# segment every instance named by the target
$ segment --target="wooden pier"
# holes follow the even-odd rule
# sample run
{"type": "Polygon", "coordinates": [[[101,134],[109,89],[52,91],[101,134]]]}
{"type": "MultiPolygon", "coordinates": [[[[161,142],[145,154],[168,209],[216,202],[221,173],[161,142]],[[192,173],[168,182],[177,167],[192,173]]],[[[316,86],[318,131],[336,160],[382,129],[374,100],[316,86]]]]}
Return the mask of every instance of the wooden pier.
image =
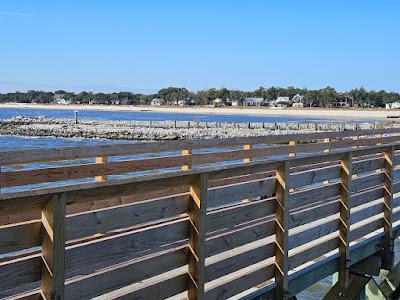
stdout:
{"type": "Polygon", "coordinates": [[[0,153],[1,172],[0,219],[0,299],[87,299],[98,297],[105,299],[226,299],[231,297],[249,299],[289,299],[309,286],[331,274],[338,273],[338,281],[327,294],[327,299],[353,299],[360,294],[373,275],[384,269],[387,275],[378,288],[378,299],[388,299],[398,291],[398,267],[393,265],[393,241],[400,233],[400,173],[397,167],[400,163],[400,128],[330,132],[219,140],[183,141],[4,152],[0,153]],[[69,180],[90,180],[90,182],[73,182],[69,180]]]}

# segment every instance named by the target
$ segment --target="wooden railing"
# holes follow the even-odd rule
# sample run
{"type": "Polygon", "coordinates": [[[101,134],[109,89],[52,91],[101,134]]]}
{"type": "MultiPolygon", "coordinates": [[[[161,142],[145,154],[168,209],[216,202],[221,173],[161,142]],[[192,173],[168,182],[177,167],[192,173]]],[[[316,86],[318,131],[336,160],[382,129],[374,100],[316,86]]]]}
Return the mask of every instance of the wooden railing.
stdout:
{"type": "Polygon", "coordinates": [[[306,134],[276,135],[263,137],[256,137],[187,141],[172,141],[156,143],[146,143],[51,149],[42,149],[0,152],[0,164],[2,168],[0,176],[0,187],[2,193],[6,192],[69,184],[76,184],[76,179],[81,182],[98,181],[121,178],[121,176],[136,176],[146,174],[198,168],[247,162],[286,156],[294,157],[308,153],[320,153],[355,147],[372,146],[400,141],[400,128],[391,128],[387,129],[334,132],[321,132],[306,134]]]}
{"type": "MultiPolygon", "coordinates": [[[[337,271],[343,288],[347,286],[349,267],[367,255],[383,250],[390,255],[400,219],[400,198],[392,196],[400,191],[399,172],[396,167],[400,162],[400,146],[395,135],[379,138],[380,145],[355,149],[351,146],[369,144],[370,139],[346,140],[337,141],[349,149],[323,153],[333,142],[331,135],[330,141],[315,145],[322,153],[297,157],[288,157],[267,161],[250,161],[233,166],[206,167],[106,181],[4,194],[0,196],[0,298],[33,298],[41,296],[46,299],[86,299],[102,295],[107,299],[158,299],[179,296],[195,299],[224,299],[233,296],[252,297],[270,292],[278,299],[287,299],[291,293],[295,294],[320,278],[337,271]],[[329,269],[305,279],[314,269],[332,262],[329,269]]],[[[19,157],[25,162],[52,159],[68,159],[80,157],[116,155],[116,149],[99,147],[93,152],[54,151],[51,157],[42,156],[40,151],[29,157],[19,157]]],[[[252,158],[257,155],[258,147],[241,151],[241,159],[252,158]]],[[[191,165],[199,160],[185,160],[191,153],[184,153],[185,159],[174,160],[175,165],[191,165]]],[[[282,146],[286,154],[300,151],[302,144],[282,146]]],[[[25,183],[27,179],[15,176],[16,183],[25,183]]],[[[8,157],[10,164],[18,160],[14,157],[8,157]]],[[[186,142],[181,149],[192,149],[186,142]]],[[[136,148],[132,145],[128,145],[129,152],[136,148]]]]}

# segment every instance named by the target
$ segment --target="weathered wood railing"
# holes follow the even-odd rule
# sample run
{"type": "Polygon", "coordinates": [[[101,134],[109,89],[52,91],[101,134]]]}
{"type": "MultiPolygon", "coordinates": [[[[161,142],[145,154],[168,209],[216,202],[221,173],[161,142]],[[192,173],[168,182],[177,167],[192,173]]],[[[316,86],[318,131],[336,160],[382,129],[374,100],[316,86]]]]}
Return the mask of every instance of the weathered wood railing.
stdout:
{"type": "Polygon", "coordinates": [[[53,149],[41,149],[4,152],[0,153],[0,164],[2,168],[0,176],[0,187],[2,193],[12,191],[69,184],[75,184],[77,180],[86,182],[94,180],[99,181],[119,178],[123,176],[136,176],[151,173],[174,171],[181,169],[186,170],[224,164],[236,164],[243,161],[247,162],[276,157],[301,155],[307,153],[319,153],[352,147],[358,147],[385,144],[400,141],[400,128],[334,132],[321,132],[306,134],[279,135],[275,136],[222,139],[187,141],[174,141],[155,143],[147,143],[53,149]]]}
{"type": "MultiPolygon", "coordinates": [[[[346,143],[348,149],[327,153],[323,152],[328,143],[318,145],[322,153],[298,157],[288,157],[267,161],[250,161],[233,166],[192,169],[114,180],[4,194],[0,196],[0,298],[34,298],[40,295],[47,299],[86,299],[102,295],[107,299],[160,299],[174,296],[192,299],[224,299],[236,295],[248,297],[269,293],[277,299],[285,299],[333,272],[337,272],[344,289],[348,284],[348,271],[350,266],[367,256],[382,250],[390,255],[393,237],[398,236],[398,226],[400,219],[400,198],[395,196],[400,190],[399,172],[396,167],[400,162],[400,145],[393,135],[379,140],[382,145],[355,149],[346,143]]],[[[63,150],[58,155],[54,152],[52,159],[74,158],[76,154],[63,150]]],[[[253,157],[257,154],[250,148],[240,158],[253,157]]],[[[178,165],[191,165],[194,160],[177,160],[178,165]]],[[[288,154],[301,145],[283,146],[288,154]]],[[[37,157],[26,157],[25,161],[44,159],[37,151],[37,157]]],[[[368,144],[370,139],[359,139],[354,145],[368,144]]],[[[106,154],[81,152],[83,156],[106,154]]]]}

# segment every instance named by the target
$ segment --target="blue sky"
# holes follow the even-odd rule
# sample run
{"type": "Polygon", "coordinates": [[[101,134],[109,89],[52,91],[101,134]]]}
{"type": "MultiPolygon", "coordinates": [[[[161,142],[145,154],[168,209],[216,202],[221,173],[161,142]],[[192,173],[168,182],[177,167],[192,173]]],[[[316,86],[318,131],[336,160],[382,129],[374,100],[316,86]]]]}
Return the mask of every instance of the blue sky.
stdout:
{"type": "Polygon", "coordinates": [[[124,1],[120,0],[112,1],[62,1],[0,0],[0,92],[15,90],[39,89],[52,90],[60,88],[71,90],[113,91],[126,90],[144,92],[152,92],[167,86],[182,86],[195,90],[212,87],[224,87],[250,90],[262,86],[294,86],[312,88],[319,88],[329,85],[341,90],[362,86],[368,89],[382,89],[400,91],[400,1],[339,0],[245,1],[233,0],[205,1],[124,1]]]}

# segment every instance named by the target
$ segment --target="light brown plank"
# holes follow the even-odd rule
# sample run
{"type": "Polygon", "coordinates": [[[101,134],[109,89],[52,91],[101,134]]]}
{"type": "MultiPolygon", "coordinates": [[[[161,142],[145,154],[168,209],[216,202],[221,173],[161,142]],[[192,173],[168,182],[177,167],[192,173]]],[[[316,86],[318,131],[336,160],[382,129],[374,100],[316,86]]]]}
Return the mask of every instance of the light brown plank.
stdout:
{"type": "Polygon", "coordinates": [[[38,255],[33,257],[28,257],[23,259],[19,259],[15,261],[11,261],[4,263],[0,263],[0,296],[1,298],[12,295],[10,290],[28,284],[40,281],[41,275],[41,264],[42,260],[38,255]]]}
{"type": "Polygon", "coordinates": [[[186,219],[157,225],[131,232],[126,233],[87,243],[72,247],[67,248],[66,255],[66,273],[74,271],[84,270],[90,267],[106,267],[117,263],[126,261],[130,259],[168,249],[175,243],[179,247],[179,242],[183,243],[187,238],[189,232],[188,221],[186,219]]]}
{"type": "Polygon", "coordinates": [[[77,239],[96,234],[110,232],[108,231],[134,226],[143,223],[147,223],[162,219],[174,217],[189,212],[190,208],[189,195],[178,195],[178,196],[146,201],[137,203],[130,205],[119,206],[108,209],[100,210],[83,214],[72,215],[67,218],[67,240],[77,239]]]}
{"type": "Polygon", "coordinates": [[[166,252],[163,253],[141,258],[127,263],[106,269],[100,271],[81,278],[77,278],[69,281],[65,288],[65,293],[66,299],[86,299],[102,295],[143,280],[160,274],[182,266],[187,264],[187,251],[183,248],[180,249],[166,252]]]}
{"type": "Polygon", "coordinates": [[[246,182],[232,185],[224,186],[219,188],[209,189],[208,194],[209,208],[213,207],[217,207],[227,205],[231,205],[239,203],[243,200],[258,197],[266,198],[270,196],[275,193],[275,186],[276,182],[274,177],[262,180],[246,182]]]}
{"type": "Polygon", "coordinates": [[[29,248],[39,246],[41,245],[41,222],[33,221],[11,226],[4,227],[0,227],[0,254],[4,254],[29,248]]]}
{"type": "Polygon", "coordinates": [[[273,257],[275,253],[275,243],[269,243],[247,251],[245,252],[240,252],[235,255],[206,266],[206,282],[211,281],[231,273],[247,267],[254,264],[267,259],[273,257]]]}
{"type": "Polygon", "coordinates": [[[339,220],[336,218],[327,222],[323,222],[324,220],[322,219],[320,224],[316,224],[316,226],[311,228],[306,229],[298,232],[292,235],[289,234],[289,249],[292,249],[308,243],[314,240],[316,240],[334,232],[339,229],[339,220]]]}
{"type": "Polygon", "coordinates": [[[293,173],[291,176],[291,188],[297,189],[301,187],[315,184],[322,183],[327,180],[332,180],[336,179],[340,177],[340,165],[334,166],[325,167],[303,172],[293,173]]]}
{"type": "Polygon", "coordinates": [[[206,299],[226,299],[242,292],[246,290],[259,285],[273,278],[274,276],[274,265],[266,265],[247,273],[242,274],[234,276],[229,276],[229,279],[225,278],[220,285],[212,287],[206,291],[206,299]]]}
{"type": "Polygon", "coordinates": [[[326,202],[327,200],[335,198],[339,196],[339,183],[333,183],[328,185],[316,187],[292,193],[289,197],[289,206],[291,210],[294,209],[304,207],[308,205],[318,203],[322,201],[326,202]]]}
{"type": "Polygon", "coordinates": [[[311,247],[302,249],[303,250],[294,251],[289,258],[289,268],[292,269],[318,258],[331,251],[335,250],[338,246],[338,238],[334,237],[324,241],[321,240],[319,243],[315,244],[311,247]]]}
{"type": "Polygon", "coordinates": [[[225,251],[231,250],[242,245],[253,242],[260,239],[273,235],[275,232],[275,218],[270,219],[261,221],[255,224],[238,227],[233,230],[206,238],[206,245],[207,257],[215,255],[225,251]]]}
{"type": "Polygon", "coordinates": [[[215,210],[207,214],[207,228],[208,232],[211,232],[223,229],[224,228],[231,228],[236,226],[240,224],[263,218],[270,215],[274,215],[275,211],[275,198],[269,198],[271,199],[259,200],[248,203],[241,204],[231,207],[215,210]]]}

